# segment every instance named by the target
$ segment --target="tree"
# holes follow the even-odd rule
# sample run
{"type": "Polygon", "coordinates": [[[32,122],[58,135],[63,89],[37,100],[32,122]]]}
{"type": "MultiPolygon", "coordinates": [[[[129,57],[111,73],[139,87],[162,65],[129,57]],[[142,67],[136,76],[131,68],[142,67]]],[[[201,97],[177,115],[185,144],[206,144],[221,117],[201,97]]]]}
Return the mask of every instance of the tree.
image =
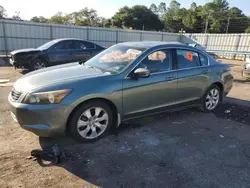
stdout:
{"type": "Polygon", "coordinates": [[[228,4],[227,0],[213,0],[212,2],[206,3],[203,7],[203,18],[207,20],[207,24],[211,22],[211,27],[209,30],[209,32],[216,33],[222,33],[226,31],[226,30],[228,15],[229,4],[228,4]]]}
{"type": "Polygon", "coordinates": [[[153,13],[158,14],[158,10],[157,6],[153,3],[154,4],[151,4],[149,9],[153,12],[153,13]]]}
{"type": "Polygon", "coordinates": [[[106,19],[104,22],[104,27],[109,28],[111,28],[113,26],[113,22],[112,19],[106,19]]]}
{"type": "Polygon", "coordinates": [[[245,31],[245,33],[250,33],[250,25],[245,31]]]}
{"type": "Polygon", "coordinates": [[[14,20],[19,20],[17,21],[21,20],[21,19],[20,15],[19,17],[20,13],[19,11],[15,11],[15,15],[12,16],[13,21],[14,20]]]}
{"type": "Polygon", "coordinates": [[[6,18],[7,17],[7,13],[5,8],[4,7],[0,5],[0,19],[6,18]]]}
{"type": "Polygon", "coordinates": [[[48,23],[59,24],[69,24],[70,22],[70,16],[68,15],[63,15],[63,14],[62,12],[58,12],[58,13],[51,17],[48,21],[48,23]]]}
{"type": "Polygon", "coordinates": [[[146,30],[160,30],[164,27],[163,26],[160,20],[156,14],[155,14],[149,9],[145,6],[141,5],[136,5],[132,7],[131,8],[126,6],[121,8],[112,18],[113,22],[113,25],[117,27],[123,28],[123,27],[127,28],[131,28],[139,30],[145,29],[146,30]]]}
{"type": "Polygon", "coordinates": [[[197,4],[194,2],[193,2],[190,7],[191,10],[195,11],[197,7],[197,4]]]}
{"type": "Polygon", "coordinates": [[[71,23],[75,25],[89,26],[93,26],[98,27],[103,26],[105,20],[102,18],[98,17],[96,10],[92,9],[84,8],[80,10],[80,11],[69,14],[70,20],[71,23]]]}
{"type": "Polygon", "coordinates": [[[241,33],[245,32],[245,31],[248,27],[250,23],[250,20],[243,14],[241,10],[236,7],[233,7],[229,9],[228,14],[228,32],[231,33],[241,33]]]}
{"type": "Polygon", "coordinates": [[[43,23],[47,23],[48,21],[48,19],[42,16],[37,17],[38,16],[33,17],[29,20],[33,22],[43,23]]]}
{"type": "Polygon", "coordinates": [[[161,2],[158,6],[157,11],[158,9],[159,14],[161,15],[165,14],[167,9],[166,8],[166,4],[163,2],[161,2]]]}

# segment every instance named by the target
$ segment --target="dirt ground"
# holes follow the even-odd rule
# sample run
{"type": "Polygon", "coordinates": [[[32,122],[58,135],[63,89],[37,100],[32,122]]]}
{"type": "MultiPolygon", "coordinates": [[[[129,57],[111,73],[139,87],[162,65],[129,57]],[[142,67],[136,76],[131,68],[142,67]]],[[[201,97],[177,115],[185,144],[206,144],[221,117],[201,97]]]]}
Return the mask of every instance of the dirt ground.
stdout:
{"type": "MultiPolygon", "coordinates": [[[[202,113],[195,109],[191,109],[179,112],[160,114],[123,123],[120,128],[116,130],[108,136],[91,144],[80,144],[68,137],[50,138],[40,138],[33,134],[22,129],[11,118],[7,101],[7,97],[12,87],[0,84],[0,187],[21,187],[25,188],[42,187],[79,187],[88,188],[93,187],[116,188],[142,188],[165,187],[174,188],[217,187],[221,188],[250,187],[250,83],[241,77],[242,61],[224,61],[232,66],[235,81],[233,89],[222,105],[213,113],[202,113]],[[56,165],[42,164],[27,158],[33,149],[50,149],[53,144],[59,144],[65,156],[62,162],[56,165]]],[[[10,67],[0,67],[0,78],[10,78],[10,84],[23,74],[10,67]]]]}

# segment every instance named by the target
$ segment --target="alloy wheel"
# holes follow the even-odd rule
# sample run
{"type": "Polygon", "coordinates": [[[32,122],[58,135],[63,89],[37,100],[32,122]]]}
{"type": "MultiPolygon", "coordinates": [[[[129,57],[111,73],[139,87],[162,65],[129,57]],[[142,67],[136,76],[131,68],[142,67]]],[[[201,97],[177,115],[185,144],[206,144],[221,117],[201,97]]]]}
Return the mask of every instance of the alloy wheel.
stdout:
{"type": "Polygon", "coordinates": [[[94,107],[86,110],[81,114],[77,122],[77,128],[78,132],[83,138],[88,139],[92,139],[96,138],[102,134],[106,129],[108,125],[109,118],[108,114],[103,108],[99,107],[94,107]]]}
{"type": "Polygon", "coordinates": [[[208,93],[206,97],[205,104],[205,105],[208,110],[212,110],[216,108],[216,107],[219,102],[220,97],[220,93],[218,89],[216,88],[212,88],[214,89],[211,89],[208,93]]]}
{"type": "Polygon", "coordinates": [[[35,62],[34,66],[34,70],[37,70],[42,69],[46,67],[45,63],[40,61],[36,61],[38,62],[35,62]]]}

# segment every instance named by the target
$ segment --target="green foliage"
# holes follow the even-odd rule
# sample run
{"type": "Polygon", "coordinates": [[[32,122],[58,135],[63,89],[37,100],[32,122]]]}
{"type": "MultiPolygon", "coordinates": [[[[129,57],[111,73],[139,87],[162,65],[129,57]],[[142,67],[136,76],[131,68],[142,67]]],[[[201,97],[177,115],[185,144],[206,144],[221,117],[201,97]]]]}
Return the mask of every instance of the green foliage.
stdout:
{"type": "MultiPolygon", "coordinates": [[[[34,16],[30,21],[41,23],[68,24],[84,26],[104,27],[111,28],[109,27],[126,28],[140,30],[154,30],[159,31],[164,30],[168,32],[179,32],[180,30],[191,33],[201,33],[205,32],[210,33],[241,33],[245,32],[249,33],[250,27],[250,18],[243,14],[243,13],[239,8],[235,7],[230,8],[227,0],[211,0],[203,5],[198,5],[194,2],[190,4],[190,9],[182,8],[180,3],[176,0],[171,0],[167,6],[164,0],[157,5],[153,3],[149,8],[143,5],[136,5],[132,7],[124,6],[117,11],[112,18],[107,19],[98,16],[97,11],[93,9],[84,8],[79,11],[73,12],[69,14],[64,14],[60,12],[48,19],[41,16],[34,16]]],[[[0,19],[7,18],[6,11],[0,4],[0,19]]],[[[18,11],[11,19],[21,20],[18,11]]]]}
{"type": "Polygon", "coordinates": [[[119,9],[119,10],[112,18],[114,27],[115,26],[121,28],[130,28],[138,30],[144,30],[142,29],[149,30],[160,30],[164,27],[163,26],[160,20],[157,15],[148,8],[146,6],[140,5],[136,5],[132,7],[131,8],[126,6],[119,9]]]}
{"type": "Polygon", "coordinates": [[[33,16],[30,20],[30,21],[40,23],[47,23],[48,21],[48,19],[42,16],[37,17],[36,15],[34,18],[33,16]]]}
{"type": "Polygon", "coordinates": [[[250,33],[250,25],[245,31],[245,33],[250,33]]]}
{"type": "Polygon", "coordinates": [[[0,19],[2,19],[6,17],[7,15],[6,9],[2,6],[0,4],[0,19]]]}

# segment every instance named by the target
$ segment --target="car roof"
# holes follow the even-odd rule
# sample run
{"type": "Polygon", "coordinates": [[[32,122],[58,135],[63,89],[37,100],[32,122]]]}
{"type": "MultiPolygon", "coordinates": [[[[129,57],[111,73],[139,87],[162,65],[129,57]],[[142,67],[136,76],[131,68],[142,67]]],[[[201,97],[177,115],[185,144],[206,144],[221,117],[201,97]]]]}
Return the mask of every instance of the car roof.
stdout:
{"type": "Polygon", "coordinates": [[[140,41],[136,42],[128,42],[120,43],[128,46],[131,46],[143,48],[151,48],[157,46],[168,45],[172,45],[176,46],[177,45],[184,46],[186,47],[187,45],[180,42],[173,42],[157,41],[140,41]]]}
{"type": "Polygon", "coordinates": [[[86,40],[75,38],[61,38],[57,39],[51,40],[57,43],[58,42],[62,41],[73,40],[86,41],[86,40]]]}

